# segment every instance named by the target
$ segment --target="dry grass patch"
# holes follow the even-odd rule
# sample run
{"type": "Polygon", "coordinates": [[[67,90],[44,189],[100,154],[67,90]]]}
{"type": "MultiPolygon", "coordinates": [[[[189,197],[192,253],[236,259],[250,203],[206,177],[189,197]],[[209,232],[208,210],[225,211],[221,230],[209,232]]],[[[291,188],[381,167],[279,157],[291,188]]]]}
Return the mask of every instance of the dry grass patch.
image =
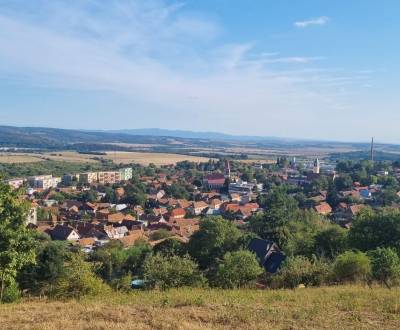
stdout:
{"type": "Polygon", "coordinates": [[[18,163],[30,163],[43,161],[43,160],[39,154],[21,153],[0,153],[0,163],[5,163],[9,164],[18,163]]]}
{"type": "Polygon", "coordinates": [[[56,302],[46,301],[28,301],[18,304],[0,306],[0,329],[182,329],[358,329],[398,329],[400,325],[400,289],[389,290],[381,288],[347,287],[330,287],[293,290],[262,291],[256,290],[228,290],[183,289],[164,292],[133,292],[129,294],[113,294],[108,296],[85,299],[81,301],[56,302]]]}

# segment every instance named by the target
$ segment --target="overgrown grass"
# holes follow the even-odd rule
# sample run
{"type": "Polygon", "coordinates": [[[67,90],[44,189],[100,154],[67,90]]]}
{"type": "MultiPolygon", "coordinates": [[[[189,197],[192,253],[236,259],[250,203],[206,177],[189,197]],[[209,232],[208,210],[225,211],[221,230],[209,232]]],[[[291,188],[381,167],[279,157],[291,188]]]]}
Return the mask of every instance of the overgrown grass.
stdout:
{"type": "Polygon", "coordinates": [[[70,301],[26,300],[21,303],[0,306],[0,329],[165,329],[309,329],[347,329],[351,328],[362,329],[400,329],[400,288],[390,290],[379,287],[371,289],[358,286],[342,286],[340,287],[314,288],[291,290],[226,290],[204,289],[178,289],[165,292],[153,291],[138,291],[127,294],[112,293],[105,296],[90,297],[77,301],[70,301]]]}

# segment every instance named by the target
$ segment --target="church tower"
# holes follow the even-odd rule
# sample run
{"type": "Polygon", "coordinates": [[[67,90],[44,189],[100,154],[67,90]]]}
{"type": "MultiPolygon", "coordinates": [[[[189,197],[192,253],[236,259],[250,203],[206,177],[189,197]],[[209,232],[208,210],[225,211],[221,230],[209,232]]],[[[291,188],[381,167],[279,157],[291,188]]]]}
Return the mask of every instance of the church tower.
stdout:
{"type": "Polygon", "coordinates": [[[225,163],[225,167],[224,172],[225,178],[230,178],[231,174],[230,164],[229,160],[226,160],[225,163]]]}

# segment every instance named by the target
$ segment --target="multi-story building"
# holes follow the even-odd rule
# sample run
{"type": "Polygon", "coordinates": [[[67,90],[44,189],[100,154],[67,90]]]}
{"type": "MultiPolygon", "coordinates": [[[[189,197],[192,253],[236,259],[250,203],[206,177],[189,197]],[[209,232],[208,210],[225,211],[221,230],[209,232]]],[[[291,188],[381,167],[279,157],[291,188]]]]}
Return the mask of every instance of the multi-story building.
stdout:
{"type": "Polygon", "coordinates": [[[15,179],[11,179],[6,182],[14,189],[17,189],[21,187],[24,183],[24,179],[16,178],[15,179]]]}
{"type": "Polygon", "coordinates": [[[81,173],[79,176],[79,182],[85,184],[89,184],[96,183],[98,180],[98,173],[96,172],[88,172],[84,173],[81,173]]]}
{"type": "Polygon", "coordinates": [[[105,171],[103,172],[98,172],[98,183],[103,184],[112,184],[117,183],[121,181],[121,173],[118,171],[105,171]]]}
{"type": "Polygon", "coordinates": [[[121,180],[124,181],[128,181],[128,180],[132,179],[133,176],[133,172],[132,168],[124,168],[119,170],[121,176],[121,180]]]}
{"type": "Polygon", "coordinates": [[[51,175],[43,175],[41,176],[37,176],[29,177],[28,180],[30,187],[38,189],[44,189],[44,190],[52,188],[56,188],[61,182],[61,178],[59,177],[54,177],[51,175]]]}
{"type": "Polygon", "coordinates": [[[79,181],[79,174],[64,174],[61,181],[64,186],[71,186],[74,181],[79,181]]]}
{"type": "Polygon", "coordinates": [[[255,182],[248,182],[240,180],[237,181],[229,184],[229,192],[230,194],[234,193],[241,194],[248,194],[255,190],[261,191],[263,188],[263,184],[258,184],[255,182]]]}

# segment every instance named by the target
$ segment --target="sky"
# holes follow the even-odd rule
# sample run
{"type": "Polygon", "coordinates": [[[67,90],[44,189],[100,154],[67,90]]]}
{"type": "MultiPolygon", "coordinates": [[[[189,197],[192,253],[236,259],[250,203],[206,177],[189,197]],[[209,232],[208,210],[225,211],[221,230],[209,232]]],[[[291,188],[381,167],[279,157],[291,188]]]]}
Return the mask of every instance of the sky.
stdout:
{"type": "Polygon", "coordinates": [[[34,126],[85,129],[161,128],[219,132],[233,134],[347,141],[369,141],[372,135],[380,142],[400,143],[399,125],[400,121],[400,0],[211,0],[0,0],[0,125],[34,126]]]}

